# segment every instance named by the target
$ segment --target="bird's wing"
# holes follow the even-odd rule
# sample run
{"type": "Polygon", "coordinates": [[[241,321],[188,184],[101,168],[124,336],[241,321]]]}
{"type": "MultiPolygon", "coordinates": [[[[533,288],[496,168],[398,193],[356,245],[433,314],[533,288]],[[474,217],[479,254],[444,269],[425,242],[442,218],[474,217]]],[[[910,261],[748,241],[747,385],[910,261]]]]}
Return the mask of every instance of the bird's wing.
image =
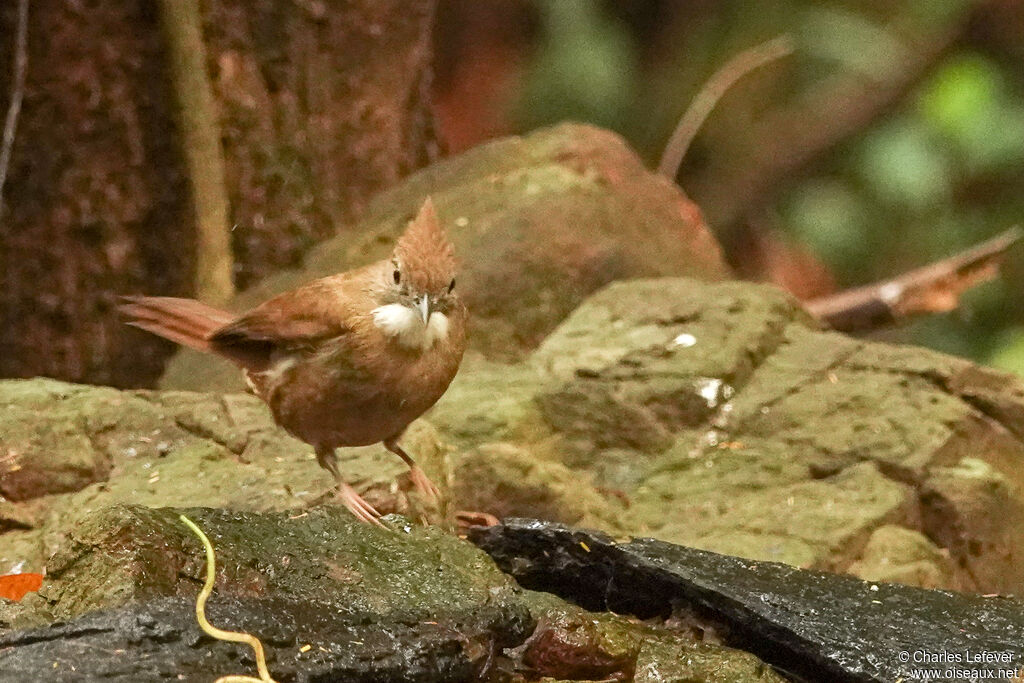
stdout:
{"type": "Polygon", "coordinates": [[[213,332],[209,339],[213,350],[232,359],[253,370],[262,370],[279,352],[302,352],[315,348],[318,342],[350,334],[352,329],[348,322],[355,297],[359,297],[362,293],[354,290],[352,279],[347,274],[315,281],[267,301],[213,332]]]}

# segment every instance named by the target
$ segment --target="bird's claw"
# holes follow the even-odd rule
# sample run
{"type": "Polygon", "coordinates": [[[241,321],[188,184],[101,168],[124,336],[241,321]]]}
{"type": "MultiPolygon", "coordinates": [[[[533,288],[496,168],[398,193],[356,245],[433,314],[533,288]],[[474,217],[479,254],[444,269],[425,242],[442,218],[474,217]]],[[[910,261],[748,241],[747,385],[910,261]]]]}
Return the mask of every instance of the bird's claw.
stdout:
{"type": "Polygon", "coordinates": [[[342,502],[356,518],[363,522],[372,524],[384,528],[383,524],[380,520],[381,514],[369,503],[364,499],[349,485],[343,482],[339,482],[338,497],[342,502]]]}
{"type": "Polygon", "coordinates": [[[471,527],[489,527],[498,525],[500,522],[498,518],[490,513],[475,511],[456,511],[455,518],[457,528],[461,534],[466,534],[471,527]]]}
{"type": "Polygon", "coordinates": [[[413,485],[427,500],[438,501],[441,497],[441,493],[438,487],[433,483],[422,469],[417,464],[410,467],[410,478],[413,485]]]}

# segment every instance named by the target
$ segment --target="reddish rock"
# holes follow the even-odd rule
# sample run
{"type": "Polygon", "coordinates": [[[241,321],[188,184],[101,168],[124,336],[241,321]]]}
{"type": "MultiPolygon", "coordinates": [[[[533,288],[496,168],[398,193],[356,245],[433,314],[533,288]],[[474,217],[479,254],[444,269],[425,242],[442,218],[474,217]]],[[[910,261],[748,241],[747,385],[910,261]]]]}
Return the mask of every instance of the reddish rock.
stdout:
{"type": "MultiPolygon", "coordinates": [[[[395,239],[428,195],[433,196],[440,215],[452,237],[463,266],[457,284],[473,315],[470,345],[493,358],[516,358],[535,346],[587,296],[611,281],[647,276],[680,275],[717,281],[730,276],[715,240],[703,222],[699,209],[674,184],[645,168],[640,158],[616,134],[590,126],[566,123],[522,137],[504,138],[421,170],[374,200],[358,228],[325,242],[310,252],[304,268],[272,276],[238,297],[233,308],[240,310],[302,283],[388,256],[395,239]]],[[[168,367],[163,387],[197,389],[240,387],[233,373],[214,373],[215,360],[198,360],[195,355],[182,353],[168,367]]]]}

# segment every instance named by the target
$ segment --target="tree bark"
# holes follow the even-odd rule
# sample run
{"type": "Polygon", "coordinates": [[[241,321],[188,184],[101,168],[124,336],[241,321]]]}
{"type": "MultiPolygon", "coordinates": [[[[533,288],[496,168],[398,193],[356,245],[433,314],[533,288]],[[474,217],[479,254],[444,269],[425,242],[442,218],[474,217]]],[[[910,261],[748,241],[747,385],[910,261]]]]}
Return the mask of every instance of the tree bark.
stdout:
{"type": "MultiPolygon", "coordinates": [[[[114,310],[118,294],[192,295],[196,234],[174,108],[168,57],[154,3],[143,0],[103,3],[56,0],[31,5],[28,33],[29,64],[22,107],[5,190],[5,218],[0,235],[0,377],[44,375],[77,381],[133,386],[154,383],[171,345],[125,328],[114,310]]],[[[204,0],[201,4],[209,74],[221,126],[236,282],[242,286],[279,267],[298,264],[309,245],[340,230],[363,209],[369,197],[427,161],[435,144],[428,99],[430,28],[435,0],[348,0],[334,4],[313,0],[204,0]]],[[[0,3],[0,111],[6,111],[10,96],[17,3],[0,3]]]]}
{"type": "MultiPolygon", "coordinates": [[[[186,188],[174,144],[175,128],[166,99],[167,88],[156,21],[147,2],[83,3],[69,1],[31,3],[28,30],[28,65],[24,100],[12,152],[5,194],[5,213],[0,238],[0,376],[42,375],[99,382],[128,383],[132,377],[152,378],[167,349],[163,344],[134,340],[129,349],[114,310],[117,294],[144,288],[171,294],[186,294],[191,228],[187,213],[186,188]]],[[[0,64],[10,64],[16,3],[4,3],[0,10],[0,64]]],[[[0,69],[0,106],[5,110],[11,86],[9,69],[0,69]]]]}
{"type": "Polygon", "coordinates": [[[243,289],[277,268],[297,266],[307,248],[360,215],[370,197],[434,157],[435,141],[429,94],[431,49],[429,38],[435,0],[353,0],[331,3],[313,0],[219,0],[209,3],[204,27],[216,95],[221,107],[228,182],[238,266],[236,283],[243,289]]]}

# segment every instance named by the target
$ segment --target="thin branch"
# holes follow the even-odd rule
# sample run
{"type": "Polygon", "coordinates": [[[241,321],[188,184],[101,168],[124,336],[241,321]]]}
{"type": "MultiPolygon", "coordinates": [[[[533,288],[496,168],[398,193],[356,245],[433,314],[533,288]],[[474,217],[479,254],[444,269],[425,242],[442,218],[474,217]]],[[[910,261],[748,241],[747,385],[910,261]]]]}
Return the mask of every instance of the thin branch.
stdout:
{"type": "Polygon", "coordinates": [[[180,127],[180,145],[189,180],[197,235],[196,256],[196,296],[212,303],[222,303],[233,295],[233,255],[231,247],[224,159],[217,111],[206,67],[206,52],[202,34],[200,6],[198,0],[160,0],[161,22],[167,45],[170,76],[177,104],[180,127]]]}
{"type": "Polygon", "coordinates": [[[2,141],[0,141],[0,217],[3,212],[3,192],[7,176],[14,143],[18,119],[23,99],[28,60],[27,53],[28,0],[20,0],[18,7],[18,21],[15,40],[15,54],[11,98],[3,129],[2,141]]]}
{"type": "Polygon", "coordinates": [[[658,173],[670,179],[675,178],[684,157],[698,131],[710,113],[724,94],[741,78],[756,69],[793,53],[794,47],[789,35],[782,35],[736,54],[710,77],[694,98],[673,132],[664,150],[658,165],[658,173]]]}
{"type": "Polygon", "coordinates": [[[979,284],[995,278],[1007,251],[1024,236],[1024,230],[1014,227],[987,241],[951,257],[908,272],[895,278],[810,301],[805,306],[810,313],[836,330],[864,332],[891,324],[914,315],[950,311],[958,307],[961,293],[979,284]]]}
{"type": "Polygon", "coordinates": [[[735,229],[751,212],[768,204],[781,187],[797,177],[830,150],[862,131],[901,102],[907,94],[923,80],[966,32],[973,13],[967,12],[950,26],[921,42],[885,81],[869,81],[857,74],[842,74],[826,80],[798,101],[762,118],[747,138],[758,142],[750,159],[741,164],[729,163],[717,164],[687,181],[687,193],[700,203],[709,223],[724,231],[735,229]]]}

